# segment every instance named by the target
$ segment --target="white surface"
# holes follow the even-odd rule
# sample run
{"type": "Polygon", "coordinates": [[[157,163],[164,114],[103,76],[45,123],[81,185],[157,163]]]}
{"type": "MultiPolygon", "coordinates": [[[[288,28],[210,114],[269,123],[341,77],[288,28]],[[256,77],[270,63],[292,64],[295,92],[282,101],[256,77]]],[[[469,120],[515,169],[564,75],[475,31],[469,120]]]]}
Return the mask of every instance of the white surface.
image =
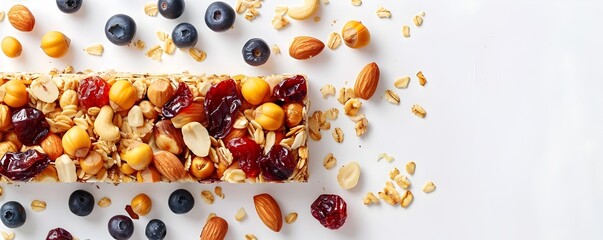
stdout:
{"type": "MultiPolygon", "coordinates": [[[[203,23],[203,14],[210,1],[189,1],[183,17],[173,21],[145,16],[142,9],[145,1],[87,1],[76,15],[64,15],[49,1],[19,1],[30,7],[37,20],[34,33],[16,32],[5,19],[0,28],[1,36],[12,35],[21,40],[25,49],[22,57],[15,60],[0,57],[0,71],[42,71],[72,65],[78,70],[89,68],[100,70],[112,68],[121,71],[179,72],[185,70],[193,72],[263,74],[286,72],[305,72],[310,78],[310,94],[314,110],[340,106],[333,97],[323,101],[318,90],[327,83],[352,86],[359,68],[374,60],[381,66],[381,82],[374,98],[362,106],[371,124],[369,133],[361,139],[355,138],[352,123],[342,115],[331,125],[345,130],[345,142],[337,145],[326,131],[320,143],[311,141],[310,184],[222,185],[227,198],[208,205],[201,203],[200,190],[213,189],[214,185],[185,184],[131,185],[62,185],[34,185],[4,186],[5,193],[1,201],[18,200],[28,207],[28,222],[17,231],[17,239],[42,239],[50,228],[62,226],[81,239],[110,239],[105,225],[111,216],[124,213],[123,208],[136,193],[147,192],[155,202],[150,215],[135,222],[135,239],[144,239],[144,227],[150,218],[160,218],[168,224],[168,239],[197,239],[207,215],[212,211],[229,220],[228,239],[242,239],[244,234],[253,233],[260,239],[483,239],[603,239],[603,210],[599,204],[603,199],[602,157],[603,129],[602,35],[600,29],[602,3],[598,1],[524,0],[490,1],[471,0],[455,1],[365,1],[361,7],[354,7],[347,1],[332,0],[329,5],[321,6],[319,23],[294,21],[284,30],[275,32],[270,25],[276,1],[267,1],[260,10],[262,16],[250,23],[238,15],[234,30],[224,33],[212,33],[203,23]],[[112,46],[105,38],[103,29],[106,19],[117,13],[130,14],[138,24],[137,38],[143,39],[148,46],[160,43],[155,36],[157,30],[168,32],[179,22],[190,21],[196,26],[201,36],[197,47],[207,51],[207,61],[195,63],[186,52],[177,51],[174,56],[164,56],[161,63],[151,60],[134,48],[112,46]],[[289,40],[298,35],[311,35],[326,41],[330,32],[337,31],[350,19],[361,19],[372,32],[372,42],[367,49],[353,50],[343,46],[335,51],[327,49],[318,57],[304,62],[292,60],[287,53],[289,40]],[[411,178],[415,200],[408,209],[386,205],[365,207],[360,202],[365,192],[382,190],[390,168],[401,167],[410,159],[417,163],[417,172],[411,178]],[[349,218],[339,231],[327,230],[310,216],[309,205],[320,193],[337,193],[347,201],[349,218]],[[284,214],[295,210],[300,216],[295,224],[284,226],[281,233],[273,233],[260,222],[253,208],[252,195],[268,191],[279,201],[284,214]],[[258,68],[247,66],[241,58],[240,50],[244,42],[251,37],[261,37],[280,46],[284,54],[272,56],[268,64],[258,68]],[[361,184],[351,191],[341,190],[336,182],[337,168],[326,172],[320,163],[327,152],[333,152],[338,160],[338,166],[357,159],[362,167],[361,184]],[[90,217],[80,218],[68,212],[67,198],[72,191],[81,188],[90,190],[97,199],[108,195],[114,203],[109,209],[96,208],[90,217]],[[38,47],[41,35],[48,30],[61,30],[73,40],[68,57],[57,60],[46,57],[38,47]],[[181,186],[194,192],[197,203],[192,213],[180,216],[172,214],[167,207],[167,194],[181,186]],[[405,75],[413,76],[409,89],[396,91],[402,98],[400,106],[391,105],[381,98],[385,89],[393,89],[394,78],[405,75]],[[101,57],[88,56],[81,49],[95,43],[103,43],[106,53],[101,57]],[[45,199],[49,207],[42,214],[31,211],[28,206],[32,199],[45,199]],[[425,107],[429,117],[420,120],[409,112],[415,102],[425,107]],[[419,189],[427,179],[436,182],[437,190],[428,196],[419,189]],[[392,19],[378,19],[374,11],[382,5],[392,11],[392,19]],[[420,11],[426,11],[424,25],[417,29],[412,23],[412,17],[420,11]],[[393,163],[377,162],[376,157],[384,151],[397,158],[393,163]],[[242,205],[248,214],[243,222],[234,222],[234,214],[242,205]],[[425,87],[418,86],[415,74],[421,69],[429,81],[425,87]],[[411,25],[411,39],[401,37],[401,26],[411,25]]],[[[6,11],[18,1],[0,1],[0,9],[6,11]]]]}

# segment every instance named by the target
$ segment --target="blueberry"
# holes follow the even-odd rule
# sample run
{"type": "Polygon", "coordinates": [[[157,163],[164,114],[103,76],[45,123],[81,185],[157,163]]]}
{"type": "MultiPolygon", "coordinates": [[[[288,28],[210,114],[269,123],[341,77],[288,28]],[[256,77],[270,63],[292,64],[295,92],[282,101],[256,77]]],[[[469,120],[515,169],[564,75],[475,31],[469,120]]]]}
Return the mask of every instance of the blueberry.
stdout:
{"type": "Polygon", "coordinates": [[[184,189],[179,189],[170,194],[168,201],[168,205],[170,209],[173,213],[179,214],[183,214],[189,212],[193,207],[195,202],[192,194],[188,191],[184,189]]]}
{"type": "Polygon", "coordinates": [[[74,13],[78,11],[82,5],[83,0],[56,0],[56,3],[58,7],[61,12],[69,14],[74,13]]]}
{"type": "Polygon", "coordinates": [[[68,203],[69,208],[72,213],[78,216],[85,216],[89,215],[92,211],[94,207],[95,201],[93,196],[89,192],[82,190],[76,190],[70,195],[68,203]]]}
{"type": "Polygon", "coordinates": [[[46,238],[46,240],[73,240],[73,236],[66,230],[62,228],[57,228],[50,230],[46,238]]]}
{"type": "Polygon", "coordinates": [[[259,66],[267,62],[270,55],[270,50],[266,42],[259,38],[253,38],[248,40],[243,47],[242,52],[245,62],[250,65],[255,66],[259,66]]]}
{"type": "Polygon", "coordinates": [[[180,23],[173,29],[172,34],[172,39],[176,47],[181,48],[192,47],[197,43],[198,37],[197,31],[195,27],[189,23],[180,23]]]}
{"type": "Polygon", "coordinates": [[[147,225],[145,230],[145,234],[148,239],[149,240],[163,240],[165,237],[167,232],[165,223],[164,222],[158,219],[152,219],[147,225]]]}
{"type": "Polygon", "coordinates": [[[107,20],[105,27],[105,34],[109,41],[116,45],[120,46],[129,44],[132,40],[136,32],[136,24],[132,18],[126,15],[122,14],[116,14],[107,20]]]}
{"type": "Polygon", "coordinates": [[[158,0],[158,9],[160,14],[164,17],[168,19],[175,19],[179,17],[183,14],[185,6],[185,4],[184,0],[158,0]]]}
{"type": "Polygon", "coordinates": [[[212,30],[216,32],[220,32],[228,30],[234,23],[236,15],[232,7],[226,3],[219,1],[210,4],[207,9],[205,13],[205,22],[208,27],[212,30]]]}
{"type": "Polygon", "coordinates": [[[110,234],[114,239],[121,240],[126,240],[130,238],[133,234],[134,230],[134,225],[132,220],[128,217],[124,215],[116,215],[109,220],[108,225],[108,230],[110,234]]]}
{"type": "Polygon", "coordinates": [[[0,219],[5,226],[9,228],[17,228],[21,226],[25,223],[26,219],[26,213],[24,207],[19,203],[15,201],[10,201],[3,204],[0,208],[0,219]]]}

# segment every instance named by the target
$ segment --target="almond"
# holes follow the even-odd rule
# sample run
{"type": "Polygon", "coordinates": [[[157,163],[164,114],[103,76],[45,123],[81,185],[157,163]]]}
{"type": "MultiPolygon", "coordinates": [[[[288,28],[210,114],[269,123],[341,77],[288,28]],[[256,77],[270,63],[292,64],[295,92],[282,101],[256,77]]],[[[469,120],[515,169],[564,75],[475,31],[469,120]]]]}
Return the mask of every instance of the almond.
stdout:
{"type": "Polygon", "coordinates": [[[177,156],[167,151],[163,151],[154,152],[153,163],[159,172],[169,180],[173,182],[182,179],[186,175],[186,171],[184,170],[184,166],[177,156]]]}
{"type": "Polygon", "coordinates": [[[224,240],[228,230],[228,223],[223,218],[216,216],[209,218],[204,226],[200,236],[200,240],[224,240]]]}
{"type": "Polygon", "coordinates": [[[154,132],[155,143],[159,149],[168,151],[172,153],[177,155],[181,153],[184,149],[184,143],[182,134],[179,130],[174,127],[172,123],[169,119],[165,119],[156,123],[154,127],[153,134],[154,132]]]}
{"type": "Polygon", "coordinates": [[[175,116],[171,120],[173,124],[176,128],[180,128],[186,124],[192,122],[199,122],[203,124],[206,122],[206,118],[203,104],[194,102],[187,107],[183,109],[175,116]]]}
{"type": "Polygon", "coordinates": [[[281,210],[278,204],[272,196],[266,193],[257,195],[253,197],[256,211],[258,215],[261,220],[267,227],[276,232],[280,231],[283,223],[281,210]]]}
{"type": "Polygon", "coordinates": [[[289,51],[290,56],[296,59],[300,60],[304,60],[316,56],[321,53],[325,46],[323,42],[318,39],[312,37],[306,36],[299,36],[301,37],[296,37],[293,41],[290,46],[289,51]]]}
{"type": "Polygon", "coordinates": [[[12,26],[18,30],[25,32],[29,32],[33,30],[35,23],[35,19],[33,15],[28,8],[22,5],[17,4],[10,9],[8,13],[8,19],[12,26]]]}
{"type": "Polygon", "coordinates": [[[374,62],[368,64],[362,69],[357,78],[354,87],[354,92],[355,96],[367,100],[371,98],[375,92],[377,88],[379,80],[380,72],[378,65],[374,62]]]}

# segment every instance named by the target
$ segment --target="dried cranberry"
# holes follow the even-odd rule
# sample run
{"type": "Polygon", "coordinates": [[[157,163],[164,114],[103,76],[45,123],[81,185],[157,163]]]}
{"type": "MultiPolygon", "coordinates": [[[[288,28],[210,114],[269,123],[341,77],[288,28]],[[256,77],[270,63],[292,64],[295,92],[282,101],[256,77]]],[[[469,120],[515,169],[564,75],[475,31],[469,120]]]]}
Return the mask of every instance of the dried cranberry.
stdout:
{"type": "Polygon", "coordinates": [[[347,204],[340,196],[332,194],[322,194],[315,200],[311,206],[311,212],[312,216],[318,220],[324,227],[334,230],[340,228],[344,224],[347,217],[347,204]]]}
{"type": "Polygon", "coordinates": [[[259,159],[259,163],[261,171],[264,177],[268,180],[287,180],[292,174],[297,164],[297,162],[290,153],[290,150],[279,145],[274,145],[271,149],[266,155],[259,159]]]}
{"type": "Polygon", "coordinates": [[[238,161],[241,168],[248,178],[251,177],[253,178],[259,176],[260,170],[258,160],[260,156],[261,152],[261,147],[254,140],[247,138],[234,138],[227,143],[227,147],[232,154],[235,161],[238,161]]]}
{"type": "Polygon", "coordinates": [[[230,79],[221,82],[211,87],[207,93],[205,98],[204,105],[209,127],[208,131],[214,138],[224,138],[230,131],[234,122],[234,120],[242,104],[240,93],[234,80],[230,79]]]}
{"type": "Polygon", "coordinates": [[[281,101],[286,102],[301,102],[306,97],[307,93],[307,88],[306,79],[300,75],[296,75],[295,77],[287,78],[283,80],[274,87],[273,92],[273,97],[281,101]]]}
{"type": "Polygon", "coordinates": [[[23,181],[28,180],[40,173],[50,164],[50,160],[46,154],[37,151],[33,149],[29,149],[25,152],[18,153],[14,152],[7,152],[0,160],[0,174],[14,181],[23,181]]]}
{"type": "Polygon", "coordinates": [[[174,96],[162,107],[162,114],[166,117],[171,118],[175,116],[183,109],[187,107],[192,104],[193,100],[193,95],[188,86],[184,82],[180,82],[174,96]]]}
{"type": "Polygon", "coordinates": [[[16,111],[12,117],[12,126],[20,142],[27,146],[38,145],[42,142],[49,132],[49,125],[45,118],[44,114],[40,110],[33,108],[29,107],[25,107],[16,111]]]}
{"type": "Polygon", "coordinates": [[[66,230],[62,228],[56,228],[51,230],[50,230],[46,238],[46,240],[72,240],[73,238],[73,236],[66,230]]]}
{"type": "Polygon", "coordinates": [[[98,76],[94,76],[80,80],[78,90],[78,97],[79,103],[87,109],[93,107],[98,107],[100,108],[109,103],[109,96],[108,96],[110,88],[109,84],[107,84],[105,80],[98,76]]]}

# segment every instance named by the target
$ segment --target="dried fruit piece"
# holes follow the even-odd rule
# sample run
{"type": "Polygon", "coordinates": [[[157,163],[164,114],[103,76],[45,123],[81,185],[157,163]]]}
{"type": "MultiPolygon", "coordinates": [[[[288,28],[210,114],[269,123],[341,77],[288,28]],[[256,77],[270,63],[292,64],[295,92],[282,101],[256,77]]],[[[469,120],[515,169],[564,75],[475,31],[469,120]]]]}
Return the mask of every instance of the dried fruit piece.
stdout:
{"type": "Polygon", "coordinates": [[[304,100],[307,94],[307,87],[306,78],[301,75],[296,75],[296,76],[284,79],[273,88],[273,97],[280,101],[287,102],[300,102],[304,100]]]}
{"type": "Polygon", "coordinates": [[[434,191],[436,187],[434,183],[431,181],[429,181],[425,183],[422,189],[424,193],[430,193],[434,191]]]}
{"type": "Polygon", "coordinates": [[[390,18],[391,16],[391,12],[383,7],[382,6],[378,8],[376,12],[379,18],[390,18]]]}
{"type": "Polygon", "coordinates": [[[295,212],[292,212],[288,214],[285,217],[285,221],[287,224],[291,224],[295,222],[298,216],[299,215],[295,212]]]}
{"type": "Polygon", "coordinates": [[[103,54],[104,50],[104,48],[102,44],[94,44],[96,45],[92,45],[84,49],[89,55],[100,56],[103,54]]]}
{"type": "Polygon", "coordinates": [[[235,220],[238,221],[242,221],[243,219],[246,215],[245,209],[241,207],[236,213],[235,216],[235,220]]]}
{"type": "Polygon", "coordinates": [[[235,82],[231,79],[221,82],[211,87],[205,96],[204,107],[209,126],[209,134],[215,138],[224,138],[230,132],[236,116],[242,104],[242,98],[235,82]]]}
{"type": "Polygon", "coordinates": [[[332,194],[322,194],[312,203],[311,208],[311,212],[312,216],[316,219],[325,227],[332,230],[339,229],[345,223],[347,216],[347,204],[340,196],[332,194]]]}
{"type": "Polygon", "coordinates": [[[395,87],[400,89],[404,89],[408,87],[410,81],[410,77],[408,76],[404,76],[395,80],[394,85],[395,87]]]}
{"type": "Polygon", "coordinates": [[[265,179],[270,180],[287,180],[292,174],[297,164],[297,159],[293,157],[288,149],[283,147],[280,145],[274,145],[271,149],[266,155],[261,157],[259,161],[261,172],[265,179]]]}
{"type": "Polygon", "coordinates": [[[179,113],[185,108],[191,105],[193,101],[193,95],[189,88],[187,84],[183,82],[180,82],[176,91],[173,98],[163,105],[162,110],[162,114],[166,117],[171,118],[175,116],[179,113]]]}
{"type": "Polygon", "coordinates": [[[270,229],[275,232],[279,232],[281,230],[283,221],[282,219],[282,215],[280,207],[274,198],[270,194],[264,193],[263,194],[255,195],[253,198],[256,211],[261,221],[270,229]]]}
{"type": "Polygon", "coordinates": [[[38,145],[44,140],[50,131],[48,122],[46,120],[43,112],[35,108],[30,107],[26,107],[18,110],[14,112],[11,118],[12,122],[12,127],[18,138],[21,143],[27,146],[38,145]]]}
{"type": "Polygon", "coordinates": [[[110,86],[106,83],[104,79],[98,76],[92,76],[79,81],[77,94],[78,96],[78,101],[81,105],[87,109],[94,107],[102,108],[104,106],[109,104],[109,96],[110,86]]]}
{"type": "Polygon", "coordinates": [[[332,168],[336,165],[337,161],[337,160],[333,155],[332,153],[328,153],[325,157],[323,161],[323,165],[327,170],[332,168]]]}
{"type": "Polygon", "coordinates": [[[354,188],[357,184],[360,176],[360,166],[358,162],[354,161],[352,161],[346,165],[342,166],[339,171],[337,176],[337,180],[340,186],[344,189],[350,189],[354,188]]]}
{"type": "Polygon", "coordinates": [[[423,71],[418,71],[420,72],[417,72],[416,76],[417,76],[419,80],[419,84],[422,86],[426,86],[424,85],[428,82],[427,81],[423,73],[421,72],[423,71]]]}
{"type": "Polygon", "coordinates": [[[411,161],[407,163],[406,162],[405,169],[407,173],[412,175],[413,174],[414,174],[416,167],[416,166],[415,162],[411,161]]]}
{"type": "Polygon", "coordinates": [[[251,139],[247,138],[234,138],[228,142],[227,147],[232,154],[234,161],[238,161],[241,168],[245,173],[248,178],[254,178],[258,176],[260,172],[259,160],[261,152],[261,147],[256,142],[251,139]]]}
{"type": "Polygon", "coordinates": [[[400,98],[397,93],[396,93],[391,90],[386,90],[385,93],[385,99],[389,102],[396,105],[399,105],[400,101],[400,98]]]}
{"type": "Polygon", "coordinates": [[[426,112],[423,108],[423,107],[417,104],[414,104],[411,109],[412,112],[417,116],[421,118],[425,118],[426,116],[426,112]]]}
{"type": "Polygon", "coordinates": [[[336,32],[332,32],[329,36],[327,43],[328,48],[335,50],[336,49],[341,45],[342,41],[340,34],[336,32]]]}
{"type": "Polygon", "coordinates": [[[40,173],[49,165],[50,161],[46,154],[38,152],[37,150],[32,149],[28,149],[27,151],[19,153],[11,152],[7,152],[0,160],[0,174],[14,181],[25,181],[30,179],[40,173]]]}

